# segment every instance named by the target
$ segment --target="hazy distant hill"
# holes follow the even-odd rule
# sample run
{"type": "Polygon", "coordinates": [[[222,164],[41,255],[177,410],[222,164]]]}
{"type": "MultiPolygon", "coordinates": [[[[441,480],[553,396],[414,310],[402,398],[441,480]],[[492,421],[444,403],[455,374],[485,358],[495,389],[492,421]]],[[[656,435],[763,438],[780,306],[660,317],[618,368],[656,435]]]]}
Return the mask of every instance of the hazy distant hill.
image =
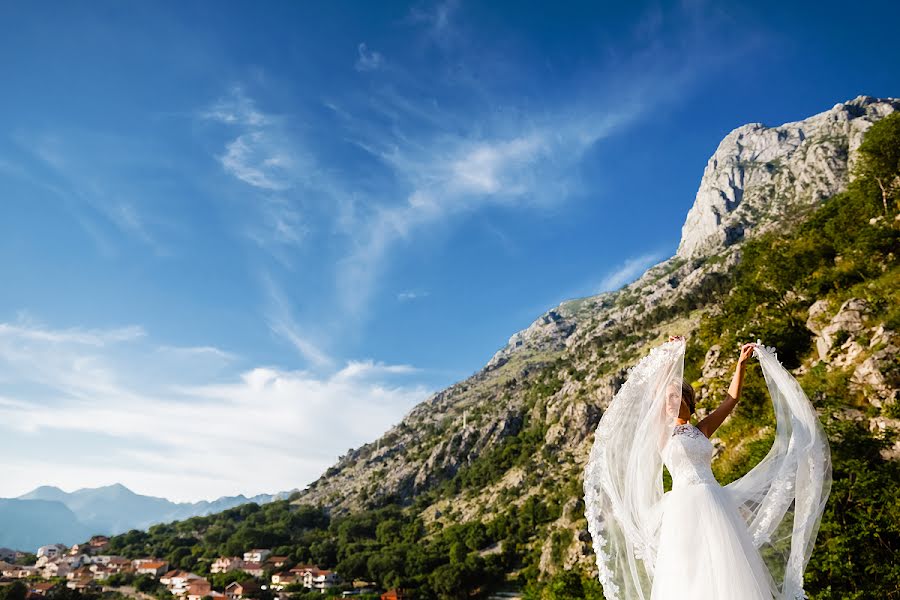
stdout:
{"type": "Polygon", "coordinates": [[[86,539],[91,535],[90,529],[78,519],[74,512],[61,502],[48,500],[0,499],[0,546],[32,551],[41,545],[58,541],[70,545],[86,539]]]}
{"type": "Polygon", "coordinates": [[[69,545],[83,541],[92,534],[112,535],[133,529],[145,529],[153,524],[209,514],[251,502],[261,504],[288,497],[292,492],[259,495],[248,498],[242,495],[192,503],[177,503],[161,498],[137,494],[121,484],[94,488],[83,488],[70,493],[53,486],[41,486],[15,499],[0,499],[0,545],[25,550],[32,550],[41,545],[58,542],[69,545]]]}

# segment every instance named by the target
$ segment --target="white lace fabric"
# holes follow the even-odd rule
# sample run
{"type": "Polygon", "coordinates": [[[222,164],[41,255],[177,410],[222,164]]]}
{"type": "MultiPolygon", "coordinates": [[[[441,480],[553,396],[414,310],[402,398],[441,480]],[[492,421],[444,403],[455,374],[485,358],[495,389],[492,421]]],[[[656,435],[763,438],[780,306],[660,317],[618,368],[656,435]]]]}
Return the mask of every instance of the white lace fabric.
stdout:
{"type": "Polygon", "coordinates": [[[666,467],[672,477],[673,489],[678,489],[687,485],[710,484],[719,485],[711,470],[711,460],[713,452],[713,445],[695,425],[687,424],[674,426],[672,435],[663,452],[663,460],[666,467]]]}

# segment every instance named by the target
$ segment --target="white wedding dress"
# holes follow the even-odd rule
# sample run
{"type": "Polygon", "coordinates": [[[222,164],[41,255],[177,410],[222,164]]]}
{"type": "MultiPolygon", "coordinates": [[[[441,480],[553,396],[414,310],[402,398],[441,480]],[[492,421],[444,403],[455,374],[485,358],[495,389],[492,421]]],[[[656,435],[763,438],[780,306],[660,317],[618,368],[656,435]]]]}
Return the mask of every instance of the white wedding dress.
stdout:
{"type": "Polygon", "coordinates": [[[772,600],[778,593],[776,585],[752,540],[746,525],[730,495],[714,478],[710,465],[714,446],[692,423],[673,427],[673,433],[663,451],[663,460],[672,477],[672,490],[663,496],[662,520],[651,600],[710,598],[723,599],[772,600]]]}
{"type": "Polygon", "coordinates": [[[794,378],[779,363],[773,349],[758,344],[753,354],[759,359],[776,415],[775,439],[769,453],[745,475],[723,487],[715,480],[711,468],[713,445],[693,424],[675,425],[665,411],[666,389],[679,389],[683,372],[684,340],[675,340],[655,348],[634,367],[600,419],[584,477],[585,511],[596,555],[598,574],[606,600],[793,600],[804,597],[803,572],[810,556],[831,485],[831,463],[827,439],[813,407],[794,378]],[[664,493],[662,484],[662,465],[672,474],[672,490],[664,493]]]}

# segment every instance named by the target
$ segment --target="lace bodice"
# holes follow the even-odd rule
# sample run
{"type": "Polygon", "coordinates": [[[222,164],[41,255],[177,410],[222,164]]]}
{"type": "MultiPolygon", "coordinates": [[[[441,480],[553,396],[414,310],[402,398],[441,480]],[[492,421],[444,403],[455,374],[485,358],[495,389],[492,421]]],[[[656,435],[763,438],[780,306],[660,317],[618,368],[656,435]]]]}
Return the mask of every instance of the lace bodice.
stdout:
{"type": "Polygon", "coordinates": [[[698,428],[689,423],[673,426],[671,435],[663,449],[662,460],[672,476],[673,490],[687,485],[706,484],[718,484],[711,470],[711,462],[713,451],[713,445],[698,428]]]}

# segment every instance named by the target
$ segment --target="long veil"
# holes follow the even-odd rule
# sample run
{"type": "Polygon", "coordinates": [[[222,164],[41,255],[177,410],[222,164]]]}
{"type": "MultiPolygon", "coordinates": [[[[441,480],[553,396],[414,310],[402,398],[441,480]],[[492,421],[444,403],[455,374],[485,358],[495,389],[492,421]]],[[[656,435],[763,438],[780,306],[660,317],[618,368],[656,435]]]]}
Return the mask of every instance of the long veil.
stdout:
{"type": "Polygon", "coordinates": [[[604,594],[607,600],[650,598],[661,516],[661,501],[663,497],[661,450],[666,440],[669,420],[665,413],[665,389],[668,384],[682,378],[685,341],[681,338],[656,347],[629,370],[627,379],[617,392],[600,419],[584,477],[585,511],[604,594]]]}
{"type": "Polygon", "coordinates": [[[825,432],[814,408],[799,384],[777,359],[775,348],[764,346],[759,339],[753,353],[759,360],[769,393],[773,401],[776,420],[775,439],[767,455],[750,471],[738,479],[724,486],[730,493],[746,522],[754,542],[780,588],[782,599],[806,598],[803,588],[803,574],[810,557],[832,483],[832,471],[830,450],[825,432]]]}
{"type": "MultiPolygon", "coordinates": [[[[607,599],[645,600],[650,598],[662,516],[663,495],[661,450],[671,432],[670,421],[664,411],[666,386],[683,378],[685,340],[679,339],[655,347],[628,372],[628,377],[610,403],[597,426],[594,443],[584,473],[585,513],[596,557],[598,577],[607,599]]],[[[827,439],[812,405],[794,378],[780,364],[773,349],[758,344],[753,354],[759,359],[776,414],[775,440],[767,456],[747,474],[725,486],[743,518],[781,592],[779,599],[803,598],[803,572],[810,557],[831,484],[831,463],[827,439]]]]}

